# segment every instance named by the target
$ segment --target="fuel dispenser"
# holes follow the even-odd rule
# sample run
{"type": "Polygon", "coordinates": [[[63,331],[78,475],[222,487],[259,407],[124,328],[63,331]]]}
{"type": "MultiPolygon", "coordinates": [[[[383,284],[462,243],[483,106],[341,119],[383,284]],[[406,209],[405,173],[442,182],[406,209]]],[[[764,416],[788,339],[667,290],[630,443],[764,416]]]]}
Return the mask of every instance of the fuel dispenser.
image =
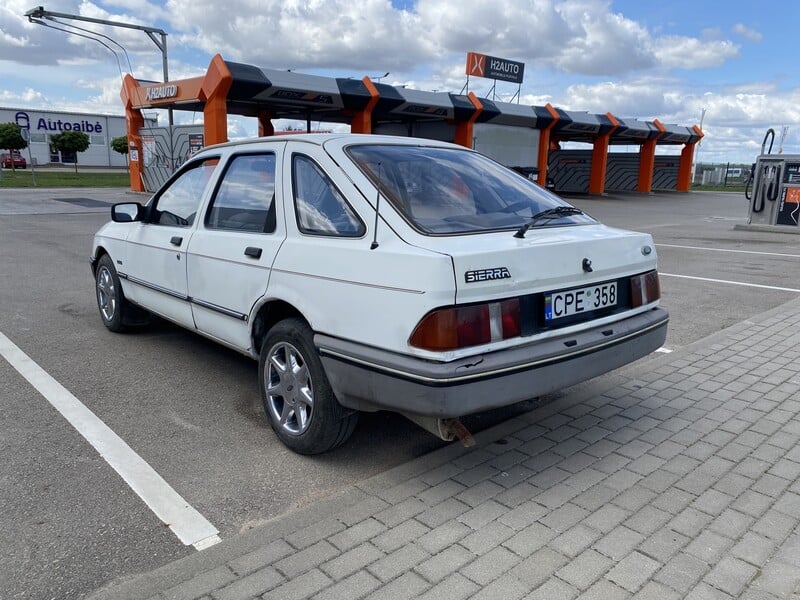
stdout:
{"type": "Polygon", "coordinates": [[[761,148],[761,153],[752,166],[750,176],[745,187],[745,196],[749,202],[749,224],[790,226],[797,227],[800,220],[800,155],[772,155],[772,148],[775,134],[772,128],[766,132],[761,148]]]}

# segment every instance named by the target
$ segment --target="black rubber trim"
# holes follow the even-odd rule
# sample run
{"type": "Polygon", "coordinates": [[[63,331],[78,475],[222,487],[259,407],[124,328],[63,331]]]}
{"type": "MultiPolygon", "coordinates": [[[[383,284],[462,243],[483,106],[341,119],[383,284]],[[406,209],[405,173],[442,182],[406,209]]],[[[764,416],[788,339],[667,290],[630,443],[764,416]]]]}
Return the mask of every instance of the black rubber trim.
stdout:
{"type": "Polygon", "coordinates": [[[242,321],[248,321],[248,315],[208,302],[191,297],[153,284],[136,278],[133,278],[122,272],[118,272],[118,276],[121,278],[146,288],[190,303],[219,313],[232,318],[242,321]]]}

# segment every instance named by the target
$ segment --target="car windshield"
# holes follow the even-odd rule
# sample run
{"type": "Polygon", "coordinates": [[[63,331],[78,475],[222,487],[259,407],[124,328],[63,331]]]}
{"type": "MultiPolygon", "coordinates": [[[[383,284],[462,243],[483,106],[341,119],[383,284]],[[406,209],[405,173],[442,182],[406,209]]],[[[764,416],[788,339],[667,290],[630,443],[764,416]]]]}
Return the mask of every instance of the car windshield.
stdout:
{"type": "MultiPolygon", "coordinates": [[[[365,144],[347,147],[347,153],[361,169],[412,225],[422,232],[430,234],[449,234],[518,229],[543,211],[568,204],[524,177],[477,153],[459,149],[402,145],[365,144]]],[[[530,228],[535,228],[594,223],[594,219],[585,214],[568,214],[535,222],[530,228]]]]}

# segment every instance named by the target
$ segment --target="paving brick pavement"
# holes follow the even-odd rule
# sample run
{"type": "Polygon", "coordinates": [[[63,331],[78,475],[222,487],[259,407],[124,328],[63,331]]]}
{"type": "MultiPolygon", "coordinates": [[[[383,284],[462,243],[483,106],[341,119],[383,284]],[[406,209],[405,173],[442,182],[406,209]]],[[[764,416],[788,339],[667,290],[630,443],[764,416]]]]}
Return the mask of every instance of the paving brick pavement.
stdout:
{"type": "Polygon", "coordinates": [[[492,599],[723,599],[770,600],[800,596],[800,303],[792,302],[671,354],[647,359],[593,385],[586,386],[476,436],[479,444],[470,450],[454,444],[358,484],[352,488],[155,571],[112,583],[91,595],[92,600],[129,598],[158,599],[427,599],[487,598],[492,599]]]}

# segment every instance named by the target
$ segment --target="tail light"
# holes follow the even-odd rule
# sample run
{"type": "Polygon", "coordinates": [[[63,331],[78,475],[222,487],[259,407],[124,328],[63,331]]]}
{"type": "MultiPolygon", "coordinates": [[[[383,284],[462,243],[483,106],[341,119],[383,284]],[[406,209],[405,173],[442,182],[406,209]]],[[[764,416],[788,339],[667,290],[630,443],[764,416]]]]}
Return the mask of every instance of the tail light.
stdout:
{"type": "Polygon", "coordinates": [[[445,351],[488,343],[520,336],[520,304],[518,298],[482,304],[438,309],[425,316],[412,333],[409,342],[414,347],[435,351],[445,351]]]}
{"type": "Polygon", "coordinates": [[[653,302],[660,298],[660,285],[657,271],[656,270],[639,275],[630,278],[631,288],[631,305],[633,309],[653,302]]]}

